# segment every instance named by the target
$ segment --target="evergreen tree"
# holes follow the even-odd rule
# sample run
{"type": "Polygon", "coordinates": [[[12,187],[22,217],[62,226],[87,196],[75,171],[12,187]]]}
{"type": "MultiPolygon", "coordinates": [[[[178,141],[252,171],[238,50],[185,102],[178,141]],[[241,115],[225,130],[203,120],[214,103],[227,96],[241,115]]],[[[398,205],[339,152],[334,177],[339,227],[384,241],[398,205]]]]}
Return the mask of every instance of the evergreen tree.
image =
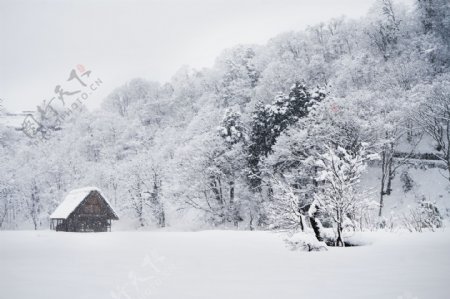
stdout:
{"type": "Polygon", "coordinates": [[[223,120],[222,120],[221,124],[218,129],[219,136],[223,138],[226,143],[231,146],[245,140],[245,128],[241,120],[241,114],[230,109],[228,109],[223,120]]]}
{"type": "Polygon", "coordinates": [[[277,96],[271,105],[265,105],[258,103],[252,116],[251,127],[248,150],[249,182],[252,188],[259,190],[261,182],[261,173],[259,167],[260,161],[272,152],[272,147],[282,132],[295,123],[301,118],[307,116],[310,109],[315,103],[322,101],[325,97],[325,92],[319,89],[312,92],[302,83],[297,82],[292,86],[288,95],[281,94],[277,96]]]}

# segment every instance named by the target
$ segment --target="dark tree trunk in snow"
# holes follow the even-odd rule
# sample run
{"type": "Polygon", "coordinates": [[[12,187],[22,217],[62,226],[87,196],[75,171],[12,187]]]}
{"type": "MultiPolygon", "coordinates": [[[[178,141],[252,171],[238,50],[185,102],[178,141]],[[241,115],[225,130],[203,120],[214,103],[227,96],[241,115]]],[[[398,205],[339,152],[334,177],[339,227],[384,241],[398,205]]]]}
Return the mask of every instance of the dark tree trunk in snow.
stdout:
{"type": "Polygon", "coordinates": [[[384,192],[385,178],[384,167],[383,167],[385,159],[385,155],[383,152],[382,157],[382,167],[381,182],[380,199],[379,207],[379,211],[378,216],[380,217],[382,216],[382,212],[384,197],[384,192]]]}
{"type": "Polygon", "coordinates": [[[379,212],[378,214],[380,218],[382,215],[382,211],[384,203],[384,195],[390,195],[392,191],[392,181],[395,175],[395,170],[393,169],[394,149],[394,143],[391,142],[387,145],[385,145],[382,152],[381,177],[380,203],[379,212]]]}
{"type": "Polygon", "coordinates": [[[338,234],[335,245],[339,247],[344,247],[345,245],[342,238],[342,227],[341,223],[338,223],[337,226],[337,234],[338,234]]]}
{"type": "Polygon", "coordinates": [[[316,237],[318,241],[322,241],[324,240],[321,232],[322,225],[319,219],[317,218],[319,213],[318,212],[318,207],[315,202],[313,202],[310,207],[309,210],[308,215],[309,213],[309,218],[311,226],[313,229],[316,237]]]}
{"type": "Polygon", "coordinates": [[[233,180],[229,182],[229,198],[230,196],[229,203],[229,207],[231,215],[232,220],[235,227],[238,227],[238,214],[236,209],[234,200],[235,194],[235,184],[233,180]]]}
{"type": "Polygon", "coordinates": [[[161,212],[158,225],[162,228],[166,226],[165,219],[165,215],[164,211],[161,211],[161,212]]]}
{"type": "Polygon", "coordinates": [[[304,229],[303,216],[300,215],[299,220],[300,227],[302,232],[304,232],[304,229]]]}
{"type": "Polygon", "coordinates": [[[314,217],[310,217],[309,219],[310,219],[311,226],[313,229],[316,237],[318,241],[323,241],[323,237],[321,235],[320,227],[321,229],[320,221],[314,217]]]}

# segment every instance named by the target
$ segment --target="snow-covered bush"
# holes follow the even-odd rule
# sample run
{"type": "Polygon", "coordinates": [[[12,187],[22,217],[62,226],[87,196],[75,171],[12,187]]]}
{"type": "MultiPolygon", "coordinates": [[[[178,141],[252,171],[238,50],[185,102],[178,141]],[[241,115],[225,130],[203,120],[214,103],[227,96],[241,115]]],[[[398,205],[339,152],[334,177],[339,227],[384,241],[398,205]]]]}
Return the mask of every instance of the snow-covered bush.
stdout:
{"type": "Polygon", "coordinates": [[[318,241],[314,235],[305,233],[303,232],[298,232],[289,237],[284,240],[287,245],[291,250],[312,251],[326,251],[327,249],[327,245],[323,242],[318,241]]]}
{"type": "Polygon", "coordinates": [[[434,231],[438,228],[443,227],[443,218],[440,213],[438,208],[434,202],[428,201],[423,199],[414,207],[410,207],[408,212],[404,213],[402,220],[405,228],[412,232],[421,232],[425,230],[429,230],[434,231]]]}
{"type": "Polygon", "coordinates": [[[414,186],[415,185],[414,181],[409,174],[407,170],[404,170],[401,174],[400,179],[401,179],[403,191],[406,193],[410,191],[414,186]]]}
{"type": "Polygon", "coordinates": [[[388,231],[393,232],[399,229],[399,222],[401,222],[400,218],[399,220],[400,215],[399,215],[393,211],[390,211],[389,215],[385,216],[383,216],[379,219],[375,225],[376,228],[380,228],[388,231]]]}

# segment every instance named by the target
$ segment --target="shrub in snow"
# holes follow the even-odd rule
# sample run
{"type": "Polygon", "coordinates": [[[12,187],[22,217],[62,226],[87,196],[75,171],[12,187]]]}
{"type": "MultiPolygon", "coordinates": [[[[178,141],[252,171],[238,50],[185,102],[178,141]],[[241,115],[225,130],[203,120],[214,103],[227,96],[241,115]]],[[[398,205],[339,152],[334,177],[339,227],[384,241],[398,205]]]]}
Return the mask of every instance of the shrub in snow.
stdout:
{"type": "Polygon", "coordinates": [[[401,175],[400,177],[402,184],[403,191],[406,193],[410,191],[414,186],[414,181],[409,174],[407,170],[404,170],[401,175]]]}
{"type": "Polygon", "coordinates": [[[440,213],[435,203],[433,202],[422,199],[416,207],[410,207],[409,211],[403,215],[403,223],[406,228],[407,229],[412,232],[421,232],[427,230],[436,231],[434,230],[443,226],[443,218],[440,213]]]}
{"type": "Polygon", "coordinates": [[[326,251],[327,249],[327,245],[323,242],[318,241],[313,235],[302,232],[298,232],[289,237],[284,240],[289,248],[292,250],[311,251],[326,251]]]}
{"type": "Polygon", "coordinates": [[[387,230],[392,232],[397,231],[399,227],[398,224],[400,220],[399,219],[400,215],[391,210],[388,216],[383,216],[379,218],[375,225],[376,228],[379,228],[387,230]]]}

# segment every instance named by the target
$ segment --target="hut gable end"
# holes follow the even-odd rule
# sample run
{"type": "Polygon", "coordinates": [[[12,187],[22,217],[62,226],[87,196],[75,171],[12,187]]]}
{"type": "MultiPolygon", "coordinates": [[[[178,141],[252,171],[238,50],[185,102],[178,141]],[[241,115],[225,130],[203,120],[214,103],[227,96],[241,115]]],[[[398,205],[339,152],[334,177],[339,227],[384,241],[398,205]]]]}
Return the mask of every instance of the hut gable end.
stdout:
{"type": "Polygon", "coordinates": [[[100,193],[94,190],[88,194],[84,200],[76,207],[69,217],[76,216],[83,217],[107,217],[107,218],[116,220],[119,219],[108,203],[102,196],[100,193]]]}

